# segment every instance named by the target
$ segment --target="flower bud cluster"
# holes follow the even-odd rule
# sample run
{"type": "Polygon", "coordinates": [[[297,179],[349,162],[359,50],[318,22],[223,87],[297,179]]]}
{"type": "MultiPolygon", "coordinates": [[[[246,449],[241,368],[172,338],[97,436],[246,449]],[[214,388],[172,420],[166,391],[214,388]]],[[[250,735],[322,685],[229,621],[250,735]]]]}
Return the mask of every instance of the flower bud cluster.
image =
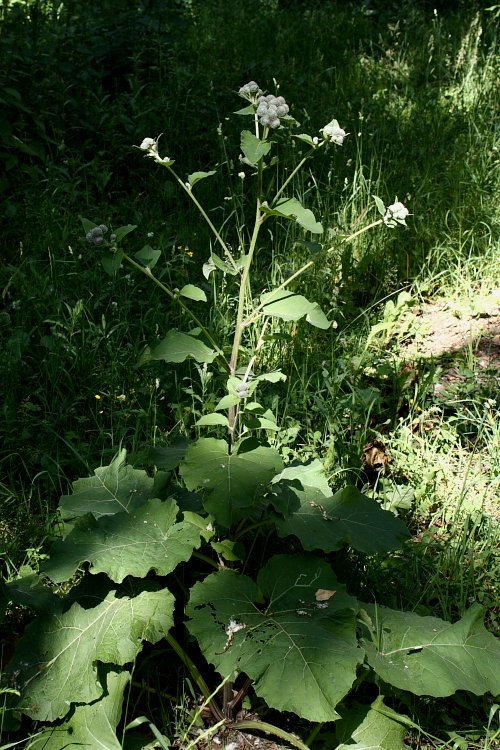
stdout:
{"type": "Polygon", "coordinates": [[[105,224],[101,224],[87,232],[86,237],[87,241],[97,246],[102,245],[104,241],[104,234],[108,233],[108,228],[105,224]]]}
{"type": "Polygon", "coordinates": [[[253,80],[243,86],[239,90],[239,95],[252,101],[257,95],[262,94],[262,92],[256,82],[253,80]]]}
{"type": "Polygon", "coordinates": [[[266,95],[268,96],[259,96],[257,103],[257,115],[261,124],[265,127],[270,127],[274,129],[278,128],[280,125],[280,119],[288,114],[289,108],[285,100],[282,96],[266,95]]]}
{"type": "Polygon", "coordinates": [[[385,225],[391,228],[395,228],[399,224],[406,225],[405,219],[409,214],[409,210],[401,202],[397,201],[388,207],[384,215],[383,220],[385,225]]]}
{"type": "Polygon", "coordinates": [[[236,393],[238,397],[238,398],[243,399],[247,398],[249,395],[249,383],[247,382],[240,382],[236,387],[236,393]]]}
{"type": "Polygon", "coordinates": [[[324,127],[321,131],[324,139],[337,145],[342,145],[345,138],[347,134],[344,129],[340,128],[338,121],[334,119],[324,127]]]}

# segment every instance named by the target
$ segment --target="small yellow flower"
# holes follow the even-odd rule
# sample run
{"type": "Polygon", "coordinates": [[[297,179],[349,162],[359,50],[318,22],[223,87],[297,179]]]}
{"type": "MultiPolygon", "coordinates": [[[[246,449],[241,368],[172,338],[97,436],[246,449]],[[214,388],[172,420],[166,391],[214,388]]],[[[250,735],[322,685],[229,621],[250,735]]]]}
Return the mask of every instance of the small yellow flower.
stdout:
{"type": "Polygon", "coordinates": [[[102,397],[98,394],[95,394],[95,398],[96,400],[100,400],[101,398],[102,397]]]}
{"type": "Polygon", "coordinates": [[[193,251],[187,250],[186,253],[189,257],[193,257],[194,254],[193,251]]]}

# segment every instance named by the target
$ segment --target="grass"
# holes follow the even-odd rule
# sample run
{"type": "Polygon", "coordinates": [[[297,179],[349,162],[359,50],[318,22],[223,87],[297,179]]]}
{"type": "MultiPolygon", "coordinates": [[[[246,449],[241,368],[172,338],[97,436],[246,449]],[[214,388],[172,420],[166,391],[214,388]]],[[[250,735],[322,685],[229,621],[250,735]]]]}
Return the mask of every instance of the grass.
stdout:
{"type": "MultiPolygon", "coordinates": [[[[345,564],[354,586],[375,598],[391,596],[395,605],[455,620],[475,600],[487,607],[489,628],[498,628],[498,478],[499,474],[498,377],[494,372],[477,388],[478,351],[473,342],[453,356],[462,375],[443,398],[435,388],[448,359],[416,359],[408,372],[403,342],[418,335],[412,305],[442,297],[461,316],[481,314],[481,301],[500,286],[498,144],[494,115],[498,110],[498,11],[463,3],[455,10],[434,14],[422,3],[403,3],[397,15],[387,4],[369,4],[241,2],[122,3],[118,13],[109,1],[92,10],[71,1],[60,6],[47,1],[3,4],[0,19],[0,77],[4,102],[0,122],[0,158],[5,168],[0,184],[3,201],[0,332],[1,346],[0,552],[3,574],[10,579],[26,565],[36,568],[56,530],[55,506],[72,481],[108,461],[121,443],[138,456],[145,445],[166,443],[177,435],[192,435],[194,418],[214,399],[214,384],[197,368],[135,367],[141,349],[180,323],[179,313],[137,275],[126,271],[110,279],[100,269],[98,252],[84,243],[79,215],[114,225],[137,223],[139,239],[163,250],[162,278],[173,286],[205,282],[200,270],[208,255],[208,232],[170,183],[131,147],[163,131],[162,145],[184,172],[219,167],[210,188],[200,185],[200,198],[209,201],[211,219],[220,226],[241,212],[248,184],[237,177],[236,150],[241,122],[226,114],[238,105],[233,93],[251,77],[273,92],[275,79],[305,131],[316,131],[334,115],[350,134],[343,147],[325,159],[315,159],[312,172],[293,181],[294,192],[321,216],[332,251],[329,261],[304,278],[302,290],[337,321],[337,329],[313,336],[305,323],[282,331],[269,353],[269,362],[287,372],[287,386],[269,385],[266,399],[283,429],[275,439],[286,460],[319,456],[328,468],[332,486],[366,481],[360,459],[364,446],[374,435],[382,439],[393,459],[389,473],[369,490],[396,506],[402,497],[411,498],[410,508],[402,508],[415,535],[403,553],[385,561],[349,558],[345,564]],[[345,249],[338,234],[366,223],[373,195],[404,200],[413,214],[408,231],[367,234],[345,249]],[[396,304],[401,290],[410,292],[412,304],[396,304]]],[[[495,747],[495,717],[486,701],[466,708],[451,700],[414,703],[415,718],[435,734],[477,732],[469,747],[495,747]]],[[[309,253],[290,224],[262,236],[260,275],[263,285],[277,284],[309,253]]],[[[212,324],[224,331],[235,309],[229,288],[218,289],[212,324]]]]}

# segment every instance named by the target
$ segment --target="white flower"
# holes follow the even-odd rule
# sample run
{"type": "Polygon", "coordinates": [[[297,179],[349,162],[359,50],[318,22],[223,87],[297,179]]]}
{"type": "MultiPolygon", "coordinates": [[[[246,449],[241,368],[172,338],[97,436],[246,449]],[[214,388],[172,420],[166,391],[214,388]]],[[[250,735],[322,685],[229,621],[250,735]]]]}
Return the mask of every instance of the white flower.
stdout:
{"type": "Polygon", "coordinates": [[[321,131],[323,138],[327,141],[333,142],[337,145],[342,145],[345,138],[348,134],[339,125],[337,120],[334,119],[324,127],[321,131]]]}
{"type": "Polygon", "coordinates": [[[148,150],[155,146],[156,144],[155,140],[151,138],[144,138],[139,148],[143,150],[148,150]]]}
{"type": "Polygon", "coordinates": [[[409,215],[409,210],[400,202],[396,200],[396,202],[388,207],[384,216],[383,219],[385,225],[391,228],[396,227],[398,223],[406,226],[405,218],[409,215]]]}

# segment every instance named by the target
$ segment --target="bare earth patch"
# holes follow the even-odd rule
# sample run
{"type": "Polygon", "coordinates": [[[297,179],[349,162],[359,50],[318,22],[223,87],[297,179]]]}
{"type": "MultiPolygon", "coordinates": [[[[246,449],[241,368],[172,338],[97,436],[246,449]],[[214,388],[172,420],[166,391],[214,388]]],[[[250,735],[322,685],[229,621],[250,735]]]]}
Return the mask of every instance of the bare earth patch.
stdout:
{"type": "MultiPolygon", "coordinates": [[[[430,358],[444,360],[460,353],[466,356],[470,353],[474,357],[478,382],[493,377],[498,380],[500,376],[500,289],[496,289],[477,303],[460,306],[448,300],[441,300],[425,303],[414,313],[416,333],[414,340],[402,347],[406,358],[430,358]]],[[[436,388],[437,392],[444,389],[452,382],[460,378],[451,360],[449,367],[444,367],[443,377],[436,388]]]]}

